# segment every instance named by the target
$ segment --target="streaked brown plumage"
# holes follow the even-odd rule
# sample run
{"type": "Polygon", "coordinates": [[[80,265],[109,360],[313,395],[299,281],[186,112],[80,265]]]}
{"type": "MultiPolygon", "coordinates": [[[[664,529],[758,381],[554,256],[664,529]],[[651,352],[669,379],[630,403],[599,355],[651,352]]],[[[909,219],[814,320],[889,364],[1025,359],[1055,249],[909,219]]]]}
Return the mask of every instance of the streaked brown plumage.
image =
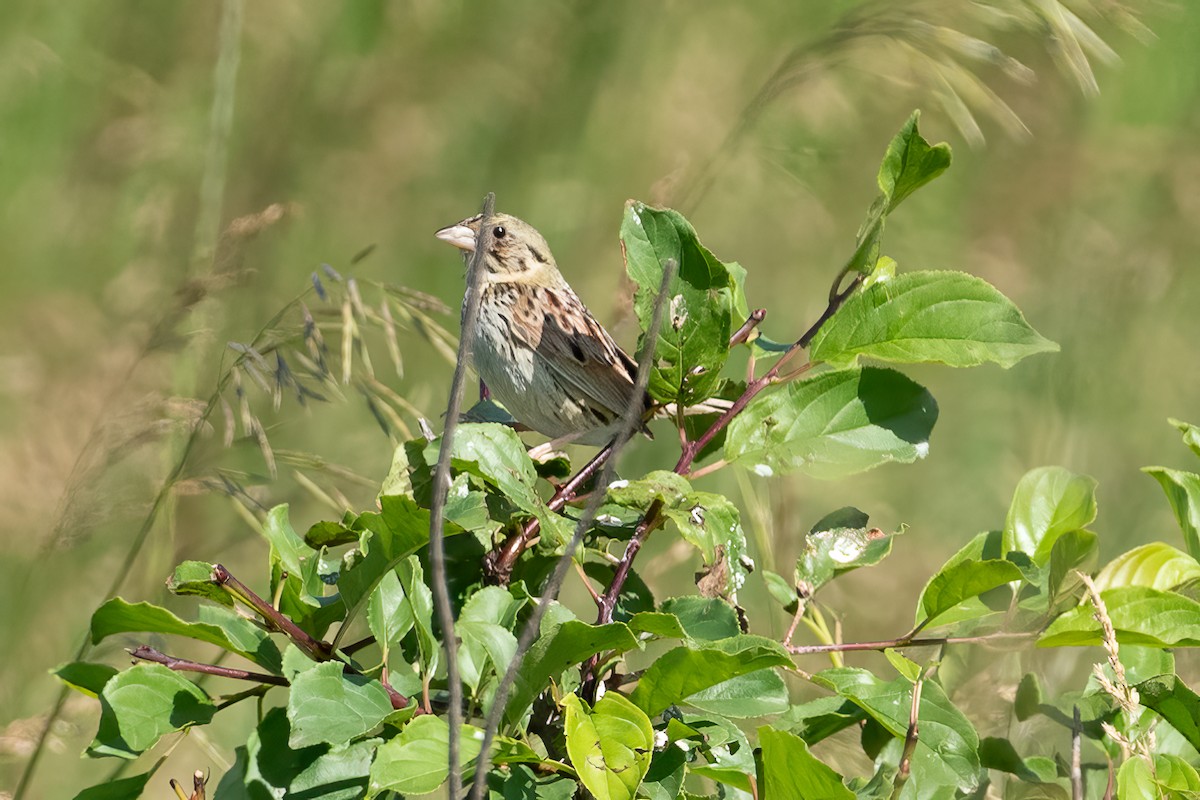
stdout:
{"type": "MultiPolygon", "coordinates": [[[[484,222],[480,214],[437,231],[437,237],[472,254],[481,223],[492,228],[492,241],[484,260],[483,289],[478,321],[471,345],[473,366],[492,394],[519,422],[552,438],[599,446],[616,435],[622,415],[634,392],[637,366],[594,318],[563,278],[543,237],[530,225],[514,217],[498,213],[484,222]]],[[[639,400],[642,412],[651,405],[646,395],[639,400]]]]}

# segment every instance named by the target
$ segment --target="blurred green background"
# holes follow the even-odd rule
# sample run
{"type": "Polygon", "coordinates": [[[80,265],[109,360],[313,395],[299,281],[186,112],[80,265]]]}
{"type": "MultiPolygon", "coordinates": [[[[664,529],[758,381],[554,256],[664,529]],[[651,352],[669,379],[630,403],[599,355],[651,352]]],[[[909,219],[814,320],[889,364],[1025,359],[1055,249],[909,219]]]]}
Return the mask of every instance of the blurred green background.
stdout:
{"type": "MultiPolygon", "coordinates": [[[[786,573],[807,528],[831,509],[853,503],[884,528],[911,526],[890,562],[831,587],[848,640],[906,631],[917,592],[942,559],[978,531],[1001,526],[1014,483],[1030,467],[1056,463],[1098,477],[1103,556],[1155,538],[1178,544],[1176,526],[1145,464],[1196,467],[1166,417],[1200,420],[1200,283],[1194,277],[1200,225],[1200,5],[1099,2],[878,3],[772,0],[752,4],[664,3],[251,2],[59,4],[6,0],[0,29],[0,463],[0,609],[0,796],[13,789],[59,690],[46,670],[73,657],[92,611],[114,584],[128,599],[165,602],[162,580],[180,559],[223,560],[261,586],[264,543],[252,530],[255,509],[289,501],[296,526],[370,504],[394,446],[370,409],[360,353],[342,402],[273,402],[245,373],[246,408],[261,422],[279,466],[272,477],[257,443],[240,426],[230,448],[219,403],[141,541],[140,530],[233,353],[226,342],[249,342],[326,264],[359,282],[363,303],[380,305],[379,280],[426,292],[456,310],[462,291],[462,261],[431,232],[475,212],[484,193],[543,231],[568,281],[624,344],[634,340],[617,236],[624,199],[634,197],[684,210],[715,254],[748,267],[750,304],[769,309],[765,330],[776,340],[797,336],[821,311],[830,278],[849,254],[887,141],[917,106],[926,138],[953,144],[955,166],[891,217],[883,249],[905,268],[964,269],[995,283],[1061,351],[1003,370],[908,369],[937,397],[942,412],[927,460],[827,484],[801,478],[741,481],[727,469],[703,481],[744,501],[758,563],[786,573]]],[[[434,322],[457,332],[457,313],[429,310],[427,321],[399,320],[400,376],[377,329],[363,334],[377,378],[437,426],[452,370],[427,339],[434,322]]],[[[76,757],[95,729],[95,702],[73,697],[53,727],[28,797],[64,797],[111,774],[115,765],[76,757]]],[[[224,771],[234,742],[190,736],[161,774],[184,778],[197,768],[224,771]]],[[[696,563],[663,539],[641,569],[661,585],[687,587],[696,563]]],[[[332,299],[306,298],[336,353],[345,285],[325,277],[332,299]]],[[[670,435],[625,454],[626,474],[674,462],[670,435]]],[[[759,631],[782,630],[756,582],[743,598],[759,631]]],[[[121,664],[119,645],[109,642],[93,657],[121,664]]],[[[292,308],[277,326],[295,333],[301,316],[292,308]]],[[[240,423],[243,409],[229,387],[230,415],[240,423]]],[[[414,432],[417,413],[395,411],[414,432]]]]}

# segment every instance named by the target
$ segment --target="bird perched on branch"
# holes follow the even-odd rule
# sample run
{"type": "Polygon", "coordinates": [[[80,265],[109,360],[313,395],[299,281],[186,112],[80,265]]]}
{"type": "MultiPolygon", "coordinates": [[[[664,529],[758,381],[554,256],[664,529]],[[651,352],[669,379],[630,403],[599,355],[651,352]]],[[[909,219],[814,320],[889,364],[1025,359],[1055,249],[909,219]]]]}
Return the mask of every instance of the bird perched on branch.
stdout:
{"type": "Polygon", "coordinates": [[[561,275],[544,237],[532,226],[510,215],[496,214],[485,220],[479,214],[437,231],[436,236],[469,254],[474,252],[481,225],[490,228],[490,244],[482,262],[482,296],[476,328],[470,332],[473,367],[493,395],[520,423],[557,441],[601,446],[616,436],[627,407],[634,402],[640,417],[653,406],[646,392],[635,398],[636,363],[595,319],[561,275]]]}

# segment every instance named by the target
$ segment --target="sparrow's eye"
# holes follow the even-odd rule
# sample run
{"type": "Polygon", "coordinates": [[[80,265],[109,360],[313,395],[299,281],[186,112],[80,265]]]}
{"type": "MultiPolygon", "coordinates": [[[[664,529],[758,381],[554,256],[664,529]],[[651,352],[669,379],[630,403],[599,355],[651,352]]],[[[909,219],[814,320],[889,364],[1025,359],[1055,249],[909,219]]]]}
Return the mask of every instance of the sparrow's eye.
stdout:
{"type": "Polygon", "coordinates": [[[503,238],[506,234],[506,229],[502,226],[496,226],[493,231],[493,236],[498,239],[503,238]]]}

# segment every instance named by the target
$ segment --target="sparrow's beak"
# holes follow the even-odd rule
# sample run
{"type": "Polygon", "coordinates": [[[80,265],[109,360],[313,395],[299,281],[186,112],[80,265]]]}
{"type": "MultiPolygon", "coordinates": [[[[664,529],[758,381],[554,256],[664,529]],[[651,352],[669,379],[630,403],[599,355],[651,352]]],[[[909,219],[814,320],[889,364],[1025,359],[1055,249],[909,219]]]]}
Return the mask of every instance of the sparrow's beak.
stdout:
{"type": "Polygon", "coordinates": [[[466,225],[460,223],[437,230],[435,237],[469,253],[474,253],[476,244],[476,232],[466,225]]]}

